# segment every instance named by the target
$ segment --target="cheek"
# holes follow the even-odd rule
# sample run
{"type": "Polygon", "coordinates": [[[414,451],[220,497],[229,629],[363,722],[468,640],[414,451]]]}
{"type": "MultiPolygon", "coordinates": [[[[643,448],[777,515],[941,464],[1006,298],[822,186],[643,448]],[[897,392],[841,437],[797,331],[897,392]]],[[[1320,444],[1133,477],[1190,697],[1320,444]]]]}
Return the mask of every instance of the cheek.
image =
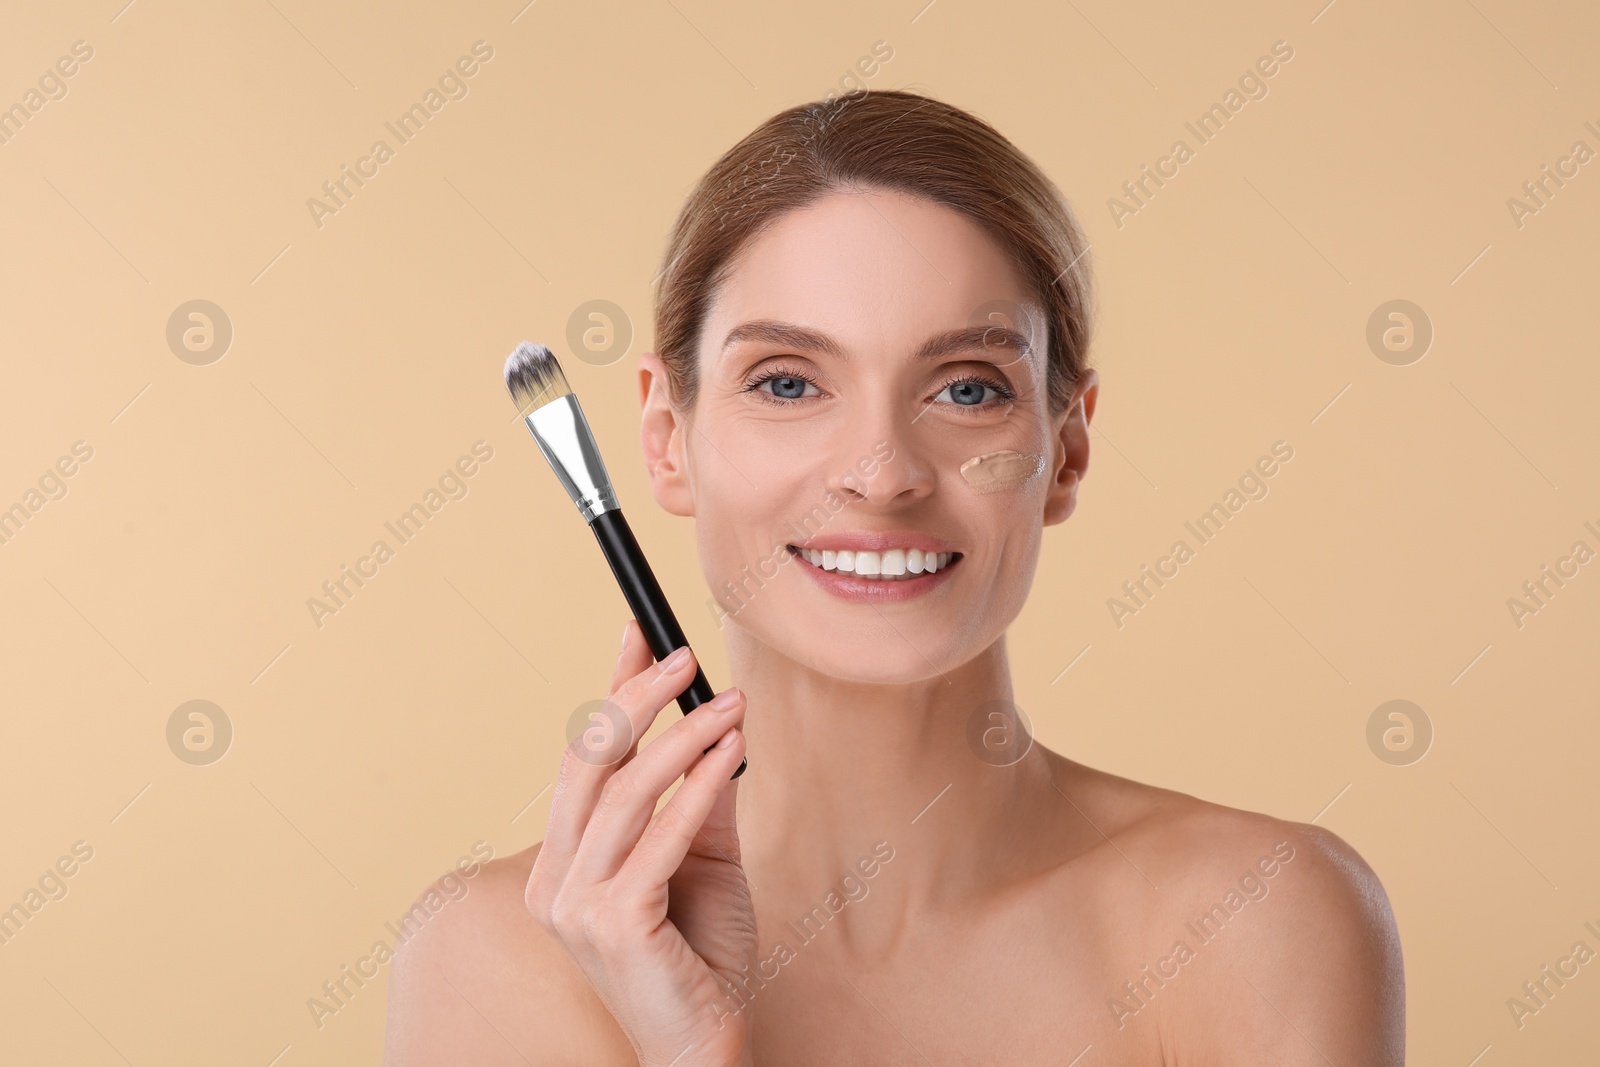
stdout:
{"type": "Polygon", "coordinates": [[[962,565],[969,568],[964,578],[975,593],[973,619],[981,618],[984,628],[991,628],[999,618],[1005,626],[1020,612],[1027,599],[1042,551],[1043,529],[1037,516],[1043,506],[1043,479],[1035,476],[1016,488],[986,492],[973,491],[958,476],[946,483],[952,506],[958,508],[958,527],[967,532],[972,551],[962,565]]]}
{"type": "Polygon", "coordinates": [[[766,466],[743,455],[736,468],[721,460],[714,460],[718,467],[710,477],[699,478],[695,491],[695,516],[702,566],[708,580],[715,586],[731,579],[736,581],[747,572],[772,577],[779,563],[784,562],[787,524],[793,520],[796,502],[805,496],[792,471],[766,466]]]}
{"type": "Polygon", "coordinates": [[[958,470],[965,483],[975,492],[982,494],[1000,493],[1023,488],[1043,474],[1045,467],[1045,457],[1037,453],[1021,453],[1011,450],[1000,450],[974,456],[961,463],[958,470]]]}

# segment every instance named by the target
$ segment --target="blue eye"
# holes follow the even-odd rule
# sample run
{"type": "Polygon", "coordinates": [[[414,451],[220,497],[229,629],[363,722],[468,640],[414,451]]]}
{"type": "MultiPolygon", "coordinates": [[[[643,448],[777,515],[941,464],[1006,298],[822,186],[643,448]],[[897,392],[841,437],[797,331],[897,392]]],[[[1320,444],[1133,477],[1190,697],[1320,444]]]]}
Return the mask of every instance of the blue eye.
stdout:
{"type": "MultiPolygon", "coordinates": [[[[952,380],[934,397],[935,401],[946,401],[956,406],[972,410],[980,408],[991,409],[1014,401],[1017,397],[1012,390],[999,382],[980,376],[969,376],[952,380]]],[[[761,394],[768,398],[765,402],[772,404],[786,404],[822,396],[821,391],[812,379],[802,374],[776,369],[747,383],[744,390],[761,394]]]]}
{"type": "Polygon", "coordinates": [[[982,404],[986,387],[983,383],[971,381],[952,382],[939,396],[948,394],[950,401],[963,406],[976,406],[982,404]]]}
{"type": "Polygon", "coordinates": [[[995,383],[979,378],[964,378],[951,382],[934,397],[935,401],[946,399],[957,406],[976,407],[1007,401],[1014,399],[1013,393],[995,383]]]}
{"type": "Polygon", "coordinates": [[[746,383],[745,391],[760,394],[765,397],[764,403],[784,405],[801,400],[821,396],[820,391],[813,380],[805,376],[782,369],[774,368],[763,375],[746,383]]]}
{"type": "Polygon", "coordinates": [[[776,397],[783,399],[798,399],[806,395],[805,391],[808,386],[815,388],[813,384],[805,379],[792,376],[774,376],[758,383],[758,387],[776,397]]]}

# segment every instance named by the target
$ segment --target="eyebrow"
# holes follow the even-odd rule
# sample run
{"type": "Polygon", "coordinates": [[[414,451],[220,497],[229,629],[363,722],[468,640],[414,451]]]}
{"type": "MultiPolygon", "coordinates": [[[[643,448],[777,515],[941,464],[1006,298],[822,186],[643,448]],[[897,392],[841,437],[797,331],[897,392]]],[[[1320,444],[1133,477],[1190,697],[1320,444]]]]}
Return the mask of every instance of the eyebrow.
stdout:
{"type": "MultiPolygon", "coordinates": [[[[755,341],[829,355],[843,362],[849,362],[849,356],[840,345],[825,333],[797,324],[773,320],[753,320],[739,324],[729,331],[722,346],[724,352],[741,342],[755,341]]],[[[1024,356],[1033,356],[1034,350],[1026,335],[1009,327],[1000,325],[976,325],[942,332],[928,339],[914,355],[917,360],[935,359],[948,354],[993,348],[1009,348],[1024,356]]]]}

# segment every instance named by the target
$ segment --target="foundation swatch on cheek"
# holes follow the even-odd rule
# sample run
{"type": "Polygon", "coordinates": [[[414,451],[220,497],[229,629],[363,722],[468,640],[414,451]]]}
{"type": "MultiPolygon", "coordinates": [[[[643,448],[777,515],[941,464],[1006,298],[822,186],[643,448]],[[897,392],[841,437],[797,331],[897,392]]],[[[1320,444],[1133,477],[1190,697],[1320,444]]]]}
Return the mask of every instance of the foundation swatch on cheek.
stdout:
{"type": "Polygon", "coordinates": [[[985,493],[1014,489],[1043,472],[1045,464],[1044,457],[1038,454],[1001,450],[980,455],[967,460],[959,468],[961,474],[974,490],[985,493]]]}

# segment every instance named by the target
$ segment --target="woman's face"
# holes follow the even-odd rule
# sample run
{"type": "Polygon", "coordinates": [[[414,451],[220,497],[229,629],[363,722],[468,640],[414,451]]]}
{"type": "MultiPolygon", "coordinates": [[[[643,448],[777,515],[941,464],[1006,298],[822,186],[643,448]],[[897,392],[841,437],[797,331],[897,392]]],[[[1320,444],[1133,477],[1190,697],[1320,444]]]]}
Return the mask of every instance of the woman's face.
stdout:
{"type": "Polygon", "coordinates": [[[1051,417],[1046,392],[1047,335],[1042,312],[1005,252],[976,225],[954,210],[884,190],[837,193],[786,215],[742,248],[705,319],[699,349],[699,392],[692,410],[670,410],[657,357],[647,353],[641,369],[646,401],[644,439],[657,501],[674,513],[695,515],[702,565],[720,624],[742,627],[758,640],[816,671],[849,680],[895,684],[936,677],[991,646],[1022,608],[1036,565],[1043,527],[1070,515],[1087,455],[1087,426],[1096,393],[1091,372],[1067,412],[1051,417]],[[969,460],[1000,451],[1020,453],[967,466],[969,460]],[[983,485],[982,475],[998,466],[1002,479],[983,485]]]}

